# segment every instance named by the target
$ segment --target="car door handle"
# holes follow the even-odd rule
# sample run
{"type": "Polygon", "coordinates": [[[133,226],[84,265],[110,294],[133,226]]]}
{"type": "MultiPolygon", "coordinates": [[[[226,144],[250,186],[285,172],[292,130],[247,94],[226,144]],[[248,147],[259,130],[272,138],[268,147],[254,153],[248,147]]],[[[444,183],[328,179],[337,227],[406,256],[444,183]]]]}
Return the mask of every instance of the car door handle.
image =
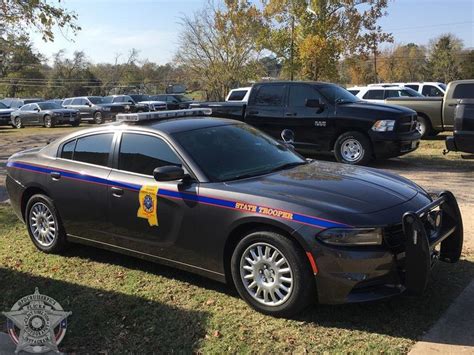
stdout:
{"type": "Polygon", "coordinates": [[[58,172],[51,172],[50,175],[51,176],[53,180],[59,180],[61,178],[61,174],[58,172]]]}
{"type": "Polygon", "coordinates": [[[123,195],[124,194],[124,190],[120,188],[116,187],[111,187],[112,194],[117,197],[119,197],[123,195]]]}

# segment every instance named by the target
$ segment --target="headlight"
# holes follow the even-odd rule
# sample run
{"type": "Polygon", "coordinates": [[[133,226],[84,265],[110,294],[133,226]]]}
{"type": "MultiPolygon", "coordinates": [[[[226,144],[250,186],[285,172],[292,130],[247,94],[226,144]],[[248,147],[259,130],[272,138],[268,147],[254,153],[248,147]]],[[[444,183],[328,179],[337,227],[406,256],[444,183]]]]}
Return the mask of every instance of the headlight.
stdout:
{"type": "Polygon", "coordinates": [[[373,245],[381,245],[382,241],[382,232],[381,228],[335,228],[331,229],[328,229],[318,234],[317,238],[323,242],[328,244],[344,246],[373,245]]]}
{"type": "Polygon", "coordinates": [[[372,127],[372,130],[378,132],[394,131],[395,122],[397,121],[393,120],[377,120],[372,127]]]}
{"type": "Polygon", "coordinates": [[[129,105],[125,105],[125,110],[129,110],[130,108],[130,106],[129,105]]]}
{"type": "Polygon", "coordinates": [[[55,112],[54,114],[53,112],[53,116],[62,116],[62,113],[55,112]]]}

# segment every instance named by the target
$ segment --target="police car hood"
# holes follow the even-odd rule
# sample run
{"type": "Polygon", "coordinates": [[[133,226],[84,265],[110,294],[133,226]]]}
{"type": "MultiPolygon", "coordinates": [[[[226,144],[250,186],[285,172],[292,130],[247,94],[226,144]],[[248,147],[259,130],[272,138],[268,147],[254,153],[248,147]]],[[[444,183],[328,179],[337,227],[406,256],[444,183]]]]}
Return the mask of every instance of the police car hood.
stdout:
{"type": "Polygon", "coordinates": [[[387,209],[405,202],[416,196],[418,192],[425,193],[420,187],[405,178],[375,169],[325,162],[315,162],[308,164],[262,176],[228,183],[228,188],[237,192],[276,199],[284,203],[292,203],[319,211],[345,213],[371,213],[387,209]]]}

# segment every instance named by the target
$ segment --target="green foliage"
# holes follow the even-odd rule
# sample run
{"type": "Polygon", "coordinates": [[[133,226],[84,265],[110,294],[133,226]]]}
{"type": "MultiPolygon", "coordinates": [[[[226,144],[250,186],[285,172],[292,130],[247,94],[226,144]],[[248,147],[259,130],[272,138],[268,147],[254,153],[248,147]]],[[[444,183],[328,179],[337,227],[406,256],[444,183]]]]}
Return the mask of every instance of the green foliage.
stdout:
{"type": "Polygon", "coordinates": [[[461,70],[461,59],[462,41],[453,34],[444,34],[430,42],[430,51],[429,62],[432,72],[433,79],[447,83],[450,81],[460,78],[461,70]]]}
{"type": "Polygon", "coordinates": [[[32,28],[41,34],[44,41],[54,41],[54,36],[53,29],[55,26],[65,31],[71,30],[74,34],[81,29],[77,23],[77,15],[59,6],[60,0],[57,1],[58,5],[52,5],[48,0],[32,0],[28,1],[22,0],[0,0],[0,32],[17,35],[26,33],[26,29],[32,28]]]}
{"type": "Polygon", "coordinates": [[[208,98],[223,99],[230,88],[245,84],[254,79],[258,79],[262,69],[257,60],[259,52],[258,38],[265,33],[260,12],[255,5],[251,5],[248,0],[224,0],[221,7],[211,2],[202,10],[196,13],[191,17],[183,17],[181,22],[182,28],[180,39],[180,45],[176,57],[177,63],[187,69],[189,79],[199,82],[202,88],[206,90],[208,98]]]}

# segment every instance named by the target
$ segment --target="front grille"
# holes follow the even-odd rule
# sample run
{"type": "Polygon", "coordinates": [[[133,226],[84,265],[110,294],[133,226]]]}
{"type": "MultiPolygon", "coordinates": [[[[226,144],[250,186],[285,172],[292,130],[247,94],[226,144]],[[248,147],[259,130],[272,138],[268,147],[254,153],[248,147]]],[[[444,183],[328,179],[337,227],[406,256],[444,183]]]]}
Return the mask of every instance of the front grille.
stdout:
{"type": "Polygon", "coordinates": [[[384,241],[387,246],[392,249],[404,249],[405,240],[405,236],[403,231],[403,227],[401,223],[399,224],[394,225],[387,227],[385,227],[383,231],[384,237],[384,241]]]}
{"type": "Polygon", "coordinates": [[[405,116],[399,119],[397,125],[397,131],[401,133],[407,133],[416,130],[417,124],[417,116],[415,115],[408,115],[410,116],[405,116]]]}

